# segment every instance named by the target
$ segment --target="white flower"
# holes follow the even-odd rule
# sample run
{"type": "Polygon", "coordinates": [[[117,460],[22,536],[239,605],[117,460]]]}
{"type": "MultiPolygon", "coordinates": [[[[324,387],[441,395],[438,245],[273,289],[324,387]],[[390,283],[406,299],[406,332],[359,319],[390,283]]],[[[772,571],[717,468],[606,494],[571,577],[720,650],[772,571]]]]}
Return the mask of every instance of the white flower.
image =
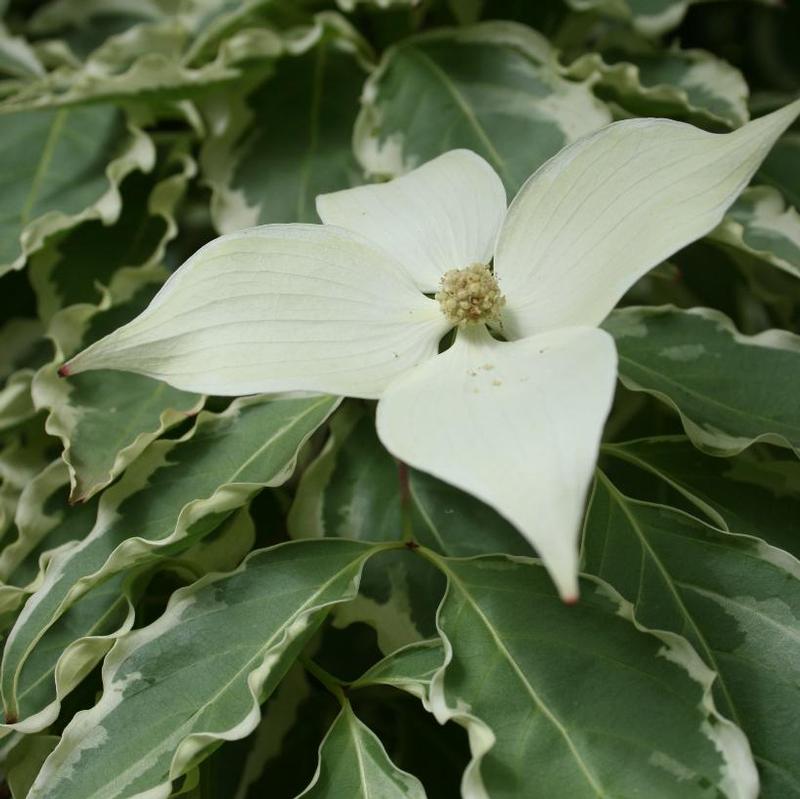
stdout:
{"type": "Polygon", "coordinates": [[[683,246],[714,229],[775,141],[800,112],[799,101],[732,133],[712,134],[669,120],[637,119],[616,123],[564,149],[527,180],[507,211],[502,181],[482,158],[464,149],[449,152],[394,180],[320,196],[316,203],[323,225],[267,225],[220,237],[199,250],[167,282],[142,315],[76,356],[62,373],[113,367],[145,374],[187,390],[222,395],[309,390],[378,400],[377,429],[382,442],[397,458],[478,496],[506,517],[537,549],[565,601],[577,598],[578,528],[616,378],[616,354],[612,338],[597,326],[635,280],[683,246]],[[458,322],[454,345],[437,355],[441,338],[458,322]]]}

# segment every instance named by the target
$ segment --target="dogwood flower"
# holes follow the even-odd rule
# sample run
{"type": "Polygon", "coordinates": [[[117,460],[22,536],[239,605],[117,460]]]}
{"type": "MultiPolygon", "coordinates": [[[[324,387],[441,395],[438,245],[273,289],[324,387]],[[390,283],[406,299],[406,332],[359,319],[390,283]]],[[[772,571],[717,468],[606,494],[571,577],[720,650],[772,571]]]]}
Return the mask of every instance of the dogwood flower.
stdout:
{"type": "Polygon", "coordinates": [[[62,375],[104,367],[139,372],[187,390],[222,395],[305,390],[377,400],[377,433],[388,450],[401,460],[469,492],[495,508],[533,544],[566,602],[577,598],[579,526],[616,380],[616,354],[613,339],[598,326],[636,279],[682,247],[715,228],[779,136],[800,113],[799,101],[728,134],[714,134],[671,120],[637,119],[615,123],[565,148],[529,178],[507,210],[503,183],[486,160],[467,150],[453,150],[387,183],[359,187],[317,197],[317,209],[323,224],[272,224],[224,235],[203,247],[172,275],[142,314],[79,354],[62,369],[62,375]],[[456,327],[453,345],[440,351],[440,341],[456,327]]]}

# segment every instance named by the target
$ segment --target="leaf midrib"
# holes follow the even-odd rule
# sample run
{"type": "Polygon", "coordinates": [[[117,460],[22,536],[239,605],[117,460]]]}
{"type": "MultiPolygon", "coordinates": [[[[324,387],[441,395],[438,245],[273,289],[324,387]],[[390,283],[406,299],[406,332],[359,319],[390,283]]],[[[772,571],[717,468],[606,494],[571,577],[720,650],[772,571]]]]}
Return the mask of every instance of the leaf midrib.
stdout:
{"type": "MultiPolygon", "coordinates": [[[[728,405],[720,400],[699,392],[656,370],[646,366],[630,357],[618,352],[619,362],[625,362],[649,375],[653,375],[668,386],[676,388],[695,399],[707,404],[715,406],[729,413],[735,417],[743,417],[747,419],[755,419],[770,424],[770,429],[761,433],[751,434],[744,434],[748,437],[757,436],[772,432],[777,434],[786,435],[777,428],[783,427],[800,436],[800,428],[796,428],[789,424],[783,426],[773,418],[758,413],[750,412],[746,413],[741,409],[728,405]]],[[[640,385],[642,391],[659,391],[658,387],[648,388],[640,385]]],[[[685,409],[679,408],[680,413],[684,413],[685,409]]],[[[728,432],[729,435],[740,435],[736,433],[728,432]]]]}
{"type": "Polygon", "coordinates": [[[43,148],[42,153],[27,196],[20,212],[20,222],[23,227],[29,222],[31,212],[39,196],[40,190],[47,173],[48,168],[53,157],[61,131],[68,115],[68,110],[63,108],[55,113],[43,148]]]}
{"type": "MultiPolygon", "coordinates": [[[[318,400],[300,413],[295,415],[268,439],[242,464],[236,469],[231,477],[220,483],[216,489],[207,497],[188,501],[181,508],[176,518],[179,519],[185,508],[193,502],[201,501],[212,497],[222,488],[233,484],[245,469],[255,460],[276,440],[302,421],[307,416],[331,399],[328,395],[324,395],[318,400]]],[[[17,690],[21,670],[33,650],[46,632],[63,614],[70,607],[86,593],[85,592],[65,606],[65,594],[61,598],[58,604],[51,614],[46,624],[43,624],[37,633],[30,641],[18,658],[14,668],[14,674],[12,682],[11,698],[6,701],[6,707],[15,713],[18,707],[17,690]]],[[[95,577],[103,568],[118,547],[114,548],[106,557],[99,569],[92,573],[95,577]]],[[[106,574],[100,579],[96,579],[92,584],[92,588],[114,575],[106,574]]],[[[0,677],[6,673],[6,661],[4,657],[0,666],[0,677]]],[[[73,581],[67,592],[69,592],[85,574],[73,581]]],[[[273,471],[271,479],[281,471],[273,471]]],[[[164,538],[148,540],[163,542],[164,538]]],[[[67,565],[73,560],[69,559],[65,564],[65,575],[67,565]]],[[[127,501],[133,494],[125,497],[123,501],[127,501]]],[[[95,540],[99,540],[103,536],[98,536],[95,540]]],[[[7,643],[13,639],[9,636],[7,643]]],[[[73,556],[81,553],[76,551],[73,556]]],[[[177,521],[173,526],[173,533],[177,521]]]]}
{"type": "Polygon", "coordinates": [[[642,550],[648,554],[652,563],[661,575],[682,616],[694,632],[697,641],[701,646],[709,665],[716,672],[719,686],[721,691],[725,697],[733,721],[740,727],[742,726],[737,710],[726,682],[718,667],[713,651],[694,618],[690,613],[676,587],[671,575],[661,560],[652,548],[636,518],[629,509],[625,498],[602,471],[598,468],[597,475],[607,488],[610,498],[622,511],[635,535],[639,539],[642,550]]]}
{"type": "MultiPolygon", "coordinates": [[[[308,611],[310,606],[338,579],[346,572],[366,560],[374,550],[368,552],[362,552],[359,556],[342,568],[317,588],[315,592],[283,623],[257,651],[232,677],[167,738],[162,740],[171,740],[181,734],[181,742],[197,732],[188,732],[184,737],[183,732],[187,727],[191,727],[195,719],[224,694],[233,683],[240,679],[242,675],[251,673],[257,666],[250,667],[266,654],[274,645],[276,639],[302,615],[308,611]]],[[[102,799],[108,795],[101,792],[113,782],[108,782],[90,795],[81,798],[84,799],[102,799]]],[[[131,772],[145,756],[140,756],[136,762],[124,771],[115,773],[114,781],[131,772]]],[[[160,750],[157,746],[147,751],[146,755],[160,750]]],[[[320,610],[333,603],[323,603],[316,609],[320,610]]],[[[110,678],[108,685],[112,684],[118,670],[110,678]]],[[[106,716],[103,716],[98,721],[99,725],[106,716]]]]}
{"type": "Polygon", "coordinates": [[[493,626],[477,602],[467,589],[462,580],[442,561],[437,558],[437,563],[446,573],[449,580],[457,585],[463,596],[481,620],[495,642],[499,651],[504,657],[536,705],[545,717],[554,727],[564,740],[580,771],[599,799],[612,799],[609,795],[605,794],[602,788],[583,759],[568,731],[555,714],[538,694],[498,635],[493,626]]]}
{"type": "Polygon", "coordinates": [[[497,170],[502,173],[507,182],[511,183],[504,160],[496,149],[490,138],[466,100],[455,84],[446,73],[429,55],[419,48],[413,47],[406,50],[407,54],[411,54],[417,61],[421,63],[434,75],[449,94],[486,149],[497,170]]]}

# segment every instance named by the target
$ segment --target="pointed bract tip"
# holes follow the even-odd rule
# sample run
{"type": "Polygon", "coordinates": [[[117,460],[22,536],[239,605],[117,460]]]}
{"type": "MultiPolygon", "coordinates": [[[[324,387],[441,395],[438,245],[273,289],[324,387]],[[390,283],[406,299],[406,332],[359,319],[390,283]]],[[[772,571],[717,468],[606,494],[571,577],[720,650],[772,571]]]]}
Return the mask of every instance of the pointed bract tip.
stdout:
{"type": "Polygon", "coordinates": [[[57,370],[58,376],[64,378],[70,376],[72,373],[69,364],[65,363],[57,370]]]}
{"type": "Polygon", "coordinates": [[[562,600],[564,604],[568,606],[572,606],[576,605],[579,601],[579,596],[576,592],[575,594],[571,594],[562,596],[562,600]]]}

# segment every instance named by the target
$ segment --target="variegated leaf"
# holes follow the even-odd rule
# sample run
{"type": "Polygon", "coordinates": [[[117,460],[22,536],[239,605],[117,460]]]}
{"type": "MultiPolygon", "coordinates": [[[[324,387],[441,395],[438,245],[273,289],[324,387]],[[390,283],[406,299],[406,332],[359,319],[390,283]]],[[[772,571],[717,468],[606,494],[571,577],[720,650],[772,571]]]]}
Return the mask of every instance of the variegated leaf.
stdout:
{"type": "Polygon", "coordinates": [[[384,685],[394,687],[407,692],[420,699],[426,708],[430,709],[429,695],[431,682],[434,676],[444,663],[445,655],[442,641],[437,638],[409,644],[395,651],[376,664],[350,685],[352,689],[373,685],[384,685]]]}
{"type": "Polygon", "coordinates": [[[461,781],[464,796],[516,799],[521,796],[561,796],[573,799],[639,795],[706,799],[710,792],[728,799],[754,799],[759,787],[744,735],[716,712],[711,695],[714,676],[686,641],[676,634],[644,631],[634,619],[632,606],[602,581],[582,579],[580,602],[568,607],[559,598],[542,566],[535,560],[494,556],[469,559],[435,559],[450,581],[438,622],[445,649],[445,663],[433,678],[429,699],[440,723],[452,718],[468,730],[473,758],[461,781]]]}
{"type": "Polygon", "coordinates": [[[359,183],[360,173],[351,148],[352,129],[359,107],[358,100],[366,74],[359,57],[365,46],[353,29],[338,21],[334,25],[323,16],[303,45],[304,52],[284,56],[260,84],[245,84],[249,91],[232,95],[223,91],[204,104],[211,134],[204,143],[201,161],[205,177],[214,192],[211,205],[214,224],[219,232],[226,233],[258,224],[286,222],[316,222],[315,196],[359,183]],[[283,108],[280,124],[272,124],[274,108],[283,108]]]}
{"type": "Polygon", "coordinates": [[[40,77],[45,71],[35,51],[27,41],[22,36],[15,36],[10,33],[4,23],[0,22],[0,74],[8,75],[20,78],[40,77]]]}
{"type": "Polygon", "coordinates": [[[800,531],[796,522],[800,517],[800,463],[794,458],[776,458],[766,449],[752,448],[735,457],[715,458],[698,451],[687,438],[680,435],[642,439],[618,444],[603,444],[604,453],[623,460],[655,475],[679,492],[715,526],[732,532],[753,535],[800,557],[800,531]]]}
{"type": "Polygon", "coordinates": [[[272,692],[332,605],[350,599],[356,591],[361,567],[375,548],[358,542],[330,541],[302,541],[255,552],[240,569],[228,575],[209,576],[175,593],[164,615],[148,627],[131,632],[118,641],[103,666],[104,695],[93,709],[76,714],[39,774],[27,799],[42,799],[56,794],[62,799],[102,799],[143,796],[167,798],[172,780],[183,774],[221,741],[241,739],[254,730],[260,718],[259,703],[272,692]]]}
{"type": "Polygon", "coordinates": [[[158,561],[152,566],[133,570],[130,574],[120,573],[93,587],[73,604],[41,636],[20,669],[15,686],[20,718],[29,718],[45,709],[56,707],[82,680],[101,659],[117,639],[129,630],[134,620],[134,605],[145,597],[148,585],[156,570],[169,568],[191,580],[200,578],[203,574],[235,568],[251,549],[254,538],[253,523],[245,509],[231,516],[211,535],[175,559],[158,561]]]}
{"type": "Polygon", "coordinates": [[[93,219],[50,238],[45,247],[31,258],[28,274],[36,294],[39,317],[49,323],[57,311],[78,303],[110,302],[116,304],[130,297],[134,290],[149,280],[164,280],[168,272],[162,265],[167,244],[178,234],[175,216],[189,182],[196,174],[196,163],[185,151],[186,147],[181,144],[159,159],[151,173],[132,172],[121,184],[122,209],[118,219],[109,226],[93,219]]]}
{"type": "Polygon", "coordinates": [[[615,337],[619,358],[619,376],[626,388],[653,394],[677,411],[688,435],[696,445],[712,454],[721,455],[739,453],[757,440],[800,449],[800,407],[795,399],[800,393],[800,337],[784,330],[769,330],[754,336],[741,335],[728,318],[716,311],[700,308],[684,311],[666,306],[659,308],[632,307],[613,312],[602,325],[615,337]]]}
{"type": "Polygon", "coordinates": [[[633,604],[636,618],[648,627],[671,631],[688,639],[716,675],[713,688],[718,708],[745,731],[763,779],[762,799],[789,799],[800,795],[800,771],[793,738],[800,703],[800,563],[795,558],[752,537],[722,532],[676,509],[627,499],[601,474],[595,489],[585,528],[583,555],[584,569],[608,581],[633,604]]]}
{"type": "MultiPolygon", "coordinates": [[[[14,111],[60,107],[81,103],[106,102],[132,97],[156,104],[160,101],[176,101],[200,95],[216,84],[233,82],[243,76],[241,64],[250,60],[273,59],[284,50],[282,36],[266,27],[239,31],[223,42],[215,57],[204,62],[192,63],[187,56],[196,44],[189,20],[180,16],[165,15],[164,19],[143,21],[109,37],[87,55],[85,60],[62,64],[44,75],[37,75],[18,83],[16,90],[3,99],[0,110],[14,111]]],[[[85,15],[83,8],[76,8],[74,14],[85,15]]]]}
{"type": "Polygon", "coordinates": [[[58,369],[65,359],[133,317],[149,302],[159,285],[148,272],[133,277],[133,287],[150,278],[125,302],[112,307],[110,295],[106,295],[100,306],[76,305],[59,312],[50,323],[49,334],[56,348],[55,360],[38,370],[32,385],[33,400],[37,409],[49,412],[44,426],[48,433],[61,439],[64,446],[64,459],[70,471],[71,502],[85,501],[113,481],[145,448],[168,428],[199,412],[205,400],[201,395],[182,391],[157,380],[125,372],[106,371],[77,375],[66,381],[59,376],[58,369]]]}
{"type": "Polygon", "coordinates": [[[58,700],[21,715],[17,693],[20,674],[44,633],[88,590],[110,578],[152,561],[157,555],[177,553],[213,530],[232,511],[244,505],[261,487],[281,484],[291,475],[299,449],[339,402],[331,397],[276,399],[257,397],[237,401],[221,414],[202,413],[195,427],[181,439],[154,442],[113,487],[102,495],[95,527],[80,543],[52,556],[41,585],[27,602],[9,636],[0,670],[0,685],[7,716],[21,720],[20,729],[42,729],[58,713],[58,700]]]}
{"type": "Polygon", "coordinates": [[[614,17],[630,21],[636,29],[643,34],[655,36],[677,26],[683,18],[692,0],[643,0],[566,0],[570,7],[577,11],[594,11],[614,17]]]}
{"type": "Polygon", "coordinates": [[[39,320],[22,317],[13,317],[5,322],[0,330],[0,431],[12,428],[29,419],[36,413],[31,394],[31,384],[35,370],[47,360],[50,348],[42,339],[42,326],[39,320]]]}
{"type": "MultiPolygon", "coordinates": [[[[530,547],[508,522],[479,500],[429,475],[412,469],[404,470],[377,439],[373,415],[364,413],[359,405],[347,405],[333,418],[330,437],[319,456],[305,469],[287,519],[290,535],[295,538],[334,536],[367,540],[399,541],[410,529],[416,540],[444,554],[466,555],[502,552],[533,554],[530,547]]],[[[391,552],[374,559],[366,567],[359,598],[335,610],[336,623],[344,625],[358,621],[369,623],[377,630],[380,649],[386,653],[433,633],[433,619],[442,589],[440,578],[425,562],[401,552],[391,552]]]]}
{"type": "Polygon", "coordinates": [[[531,548],[509,523],[486,505],[467,494],[425,473],[409,469],[406,477],[402,475],[399,465],[378,440],[373,418],[357,406],[349,405],[342,408],[332,422],[331,435],[321,453],[303,474],[287,521],[292,537],[338,536],[366,540],[400,540],[404,531],[402,500],[406,478],[411,526],[416,540],[443,554],[459,556],[497,552],[525,555],[533,554],[531,548]]]}
{"type": "Polygon", "coordinates": [[[0,158],[4,187],[0,209],[0,274],[23,267],[29,254],[40,248],[49,235],[89,219],[98,219],[107,225],[116,220],[121,210],[119,186],[124,177],[134,170],[150,171],[154,162],[154,147],[148,136],[136,127],[126,126],[121,113],[111,106],[98,105],[84,108],[52,110],[0,115],[0,132],[4,145],[0,158]]]}
{"type": "Polygon", "coordinates": [[[346,699],[340,712],[320,746],[318,769],[310,785],[296,799],[334,799],[345,796],[355,799],[370,799],[375,796],[384,799],[399,799],[404,796],[410,799],[425,799],[426,794],[422,785],[417,778],[399,769],[389,758],[380,740],[354,713],[346,699]]]}
{"type": "Polygon", "coordinates": [[[53,551],[85,537],[94,526],[97,510],[97,499],[71,508],[68,502],[69,490],[69,473],[63,461],[58,459],[32,478],[22,489],[15,513],[16,538],[5,546],[0,554],[0,614],[13,611],[40,585],[46,566],[53,551]]]}
{"type": "Polygon", "coordinates": [[[41,735],[25,736],[14,749],[4,765],[7,776],[7,782],[13,797],[25,797],[29,790],[42,764],[58,742],[58,735],[41,735]]]}
{"type": "Polygon", "coordinates": [[[406,39],[388,51],[364,88],[363,105],[354,134],[354,151],[367,171],[374,175],[398,175],[448,150],[461,147],[475,151],[488,160],[502,178],[511,195],[534,170],[566,144],[607,124],[611,118],[608,109],[594,97],[588,85],[562,78],[556,55],[546,40],[530,28],[510,22],[489,22],[456,30],[441,29],[406,39]]]}
{"type": "Polygon", "coordinates": [[[775,145],[760,168],[757,178],[779,189],[796,210],[800,211],[800,132],[789,131],[775,145]]]}
{"type": "Polygon", "coordinates": [[[354,11],[359,5],[371,6],[383,10],[401,7],[413,7],[421,4],[419,0],[336,0],[337,4],[343,11],[350,12],[354,11]]]}
{"type": "Polygon", "coordinates": [[[570,64],[567,74],[583,80],[595,77],[595,90],[608,99],[612,99],[636,116],[667,116],[737,128],[749,120],[749,113],[747,105],[748,87],[740,71],[725,61],[703,50],[683,50],[675,46],[669,49],[660,48],[646,41],[633,40],[623,40],[624,47],[615,47],[613,42],[602,49],[602,53],[587,53],[570,64]]]}
{"type": "Polygon", "coordinates": [[[800,213],[793,207],[787,205],[780,192],[770,187],[752,187],[744,192],[729,210],[723,222],[709,236],[714,240],[781,269],[800,278],[800,213]]]}
{"type": "Polygon", "coordinates": [[[46,435],[42,429],[41,419],[35,417],[7,432],[0,444],[0,539],[6,534],[13,524],[18,502],[23,491],[30,481],[46,467],[58,453],[55,440],[46,435]]]}

